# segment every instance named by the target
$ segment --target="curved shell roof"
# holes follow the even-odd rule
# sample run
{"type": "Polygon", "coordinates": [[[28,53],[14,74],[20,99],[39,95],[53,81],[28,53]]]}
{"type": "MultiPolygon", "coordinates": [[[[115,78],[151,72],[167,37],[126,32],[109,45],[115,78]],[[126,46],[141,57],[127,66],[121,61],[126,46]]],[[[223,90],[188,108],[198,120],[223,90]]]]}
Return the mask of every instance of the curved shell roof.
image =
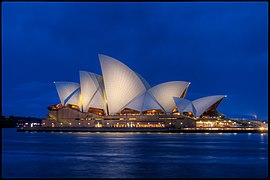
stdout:
{"type": "Polygon", "coordinates": [[[164,111],[164,110],[152,96],[147,92],[145,92],[145,93],[135,98],[125,107],[129,108],[142,112],[144,111],[156,109],[160,109],[164,111]]]}
{"type": "Polygon", "coordinates": [[[79,87],[73,94],[66,102],[65,104],[71,104],[79,106],[79,107],[82,111],[82,108],[80,98],[81,92],[79,87]]]}
{"type": "Polygon", "coordinates": [[[103,109],[107,109],[105,108],[104,107],[104,102],[103,87],[100,85],[103,83],[102,76],[99,75],[94,73],[84,71],[80,71],[80,83],[81,87],[82,103],[83,111],[86,112],[89,108],[90,107],[100,108],[103,109]]]}
{"type": "Polygon", "coordinates": [[[143,95],[140,95],[132,100],[126,107],[127,108],[133,109],[141,112],[142,110],[142,109],[144,102],[145,97],[145,93],[141,94],[143,95]]]}
{"type": "Polygon", "coordinates": [[[67,82],[63,81],[59,82],[55,82],[56,88],[62,105],[71,104],[78,105],[84,112],[88,110],[89,107],[105,109],[106,114],[113,115],[120,112],[123,108],[130,108],[141,112],[143,111],[155,109],[160,109],[166,113],[171,113],[176,104],[180,113],[189,111],[194,113],[194,116],[198,117],[209,108],[214,105],[217,106],[225,96],[223,95],[210,96],[191,101],[184,99],[187,90],[190,83],[185,81],[173,81],[164,83],[151,87],[147,81],[139,74],[130,69],[130,68],[121,62],[111,57],[105,55],[99,54],[99,58],[103,76],[93,73],[85,71],[80,71],[80,84],[72,82],[67,82]]]}
{"type": "Polygon", "coordinates": [[[162,109],[160,110],[164,111],[164,109],[157,101],[153,96],[152,98],[152,95],[147,92],[145,94],[144,103],[142,109],[142,111],[144,111],[156,109],[162,109]]]}
{"type": "MultiPolygon", "coordinates": [[[[78,83],[72,82],[68,82],[62,81],[60,82],[54,82],[60,99],[62,105],[64,106],[68,103],[67,102],[72,100],[73,103],[74,96],[72,99],[71,97],[75,95],[76,97],[80,88],[80,85],[78,83]]],[[[77,105],[80,103],[75,104],[77,105]]]]}
{"type": "Polygon", "coordinates": [[[196,115],[194,116],[198,117],[202,115],[207,109],[220,100],[226,97],[226,95],[216,95],[212,96],[209,96],[197,99],[193,101],[192,102],[196,110],[196,115]]]}
{"type": "Polygon", "coordinates": [[[99,54],[99,58],[101,66],[103,77],[104,82],[107,101],[109,112],[112,115],[117,113],[122,109],[137,96],[144,93],[146,91],[146,87],[142,81],[134,71],[133,71],[127,66],[121,62],[111,57],[105,55],[99,54]]]}
{"type": "Polygon", "coordinates": [[[195,115],[196,114],[196,110],[192,102],[192,101],[182,98],[174,97],[174,101],[178,109],[178,112],[182,113],[185,112],[191,112],[195,115]]]}
{"type": "Polygon", "coordinates": [[[179,97],[182,95],[189,84],[189,82],[181,81],[170,81],[172,82],[168,82],[156,85],[147,91],[156,99],[158,103],[162,106],[166,113],[171,113],[175,106],[175,104],[173,98],[174,97],[179,97]]]}

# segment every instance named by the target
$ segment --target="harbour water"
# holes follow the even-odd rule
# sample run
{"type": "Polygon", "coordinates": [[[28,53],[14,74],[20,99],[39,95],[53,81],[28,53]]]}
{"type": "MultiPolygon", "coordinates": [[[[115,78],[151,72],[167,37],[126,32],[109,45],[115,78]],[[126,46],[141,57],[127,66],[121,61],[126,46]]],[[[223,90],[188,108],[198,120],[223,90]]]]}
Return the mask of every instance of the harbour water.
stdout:
{"type": "Polygon", "coordinates": [[[264,178],[268,177],[268,133],[215,133],[211,134],[199,133],[188,133],[184,134],[170,133],[91,133],[30,132],[17,132],[13,129],[2,129],[2,177],[5,178],[235,178],[264,178]]]}

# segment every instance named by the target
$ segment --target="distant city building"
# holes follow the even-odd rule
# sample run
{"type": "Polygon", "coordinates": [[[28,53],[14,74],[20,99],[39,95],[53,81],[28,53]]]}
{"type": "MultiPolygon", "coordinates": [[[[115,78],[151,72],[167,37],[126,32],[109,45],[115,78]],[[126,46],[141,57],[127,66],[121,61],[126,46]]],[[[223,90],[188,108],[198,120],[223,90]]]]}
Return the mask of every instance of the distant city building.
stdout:
{"type": "Polygon", "coordinates": [[[186,127],[196,127],[196,121],[206,119],[221,118],[225,116],[216,110],[221,101],[227,96],[225,95],[219,95],[204,97],[192,101],[184,99],[186,95],[190,82],[182,81],[173,81],[167,82],[151,87],[147,81],[140,75],[121,62],[109,56],[99,54],[99,58],[102,71],[102,76],[91,72],[80,71],[80,83],[62,81],[58,82],[54,82],[60,99],[60,104],[53,105],[48,108],[50,112],[43,123],[44,126],[71,126],[104,127],[175,127],[179,128],[186,127]]]}

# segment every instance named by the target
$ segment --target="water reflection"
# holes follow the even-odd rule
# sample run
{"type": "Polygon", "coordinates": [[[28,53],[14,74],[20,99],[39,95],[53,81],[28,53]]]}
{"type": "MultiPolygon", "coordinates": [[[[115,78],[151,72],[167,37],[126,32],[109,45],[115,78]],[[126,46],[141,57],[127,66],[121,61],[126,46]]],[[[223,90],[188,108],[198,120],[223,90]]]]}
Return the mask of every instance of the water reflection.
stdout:
{"type": "Polygon", "coordinates": [[[200,134],[150,133],[58,133],[18,133],[13,129],[3,129],[2,136],[2,142],[3,146],[2,151],[2,169],[3,177],[63,177],[116,178],[191,178],[218,177],[216,178],[237,177],[245,178],[250,177],[268,177],[268,134],[251,133],[253,134],[239,133],[235,134],[231,133],[215,134],[200,134]]]}

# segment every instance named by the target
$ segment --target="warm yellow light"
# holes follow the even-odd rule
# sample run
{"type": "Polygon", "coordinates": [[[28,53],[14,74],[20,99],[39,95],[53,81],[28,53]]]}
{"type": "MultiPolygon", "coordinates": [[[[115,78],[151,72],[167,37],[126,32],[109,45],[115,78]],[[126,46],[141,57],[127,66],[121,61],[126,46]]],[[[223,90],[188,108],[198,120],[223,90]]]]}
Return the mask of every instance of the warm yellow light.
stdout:
{"type": "Polygon", "coordinates": [[[258,129],[263,130],[264,130],[264,127],[261,127],[258,129]]]}

